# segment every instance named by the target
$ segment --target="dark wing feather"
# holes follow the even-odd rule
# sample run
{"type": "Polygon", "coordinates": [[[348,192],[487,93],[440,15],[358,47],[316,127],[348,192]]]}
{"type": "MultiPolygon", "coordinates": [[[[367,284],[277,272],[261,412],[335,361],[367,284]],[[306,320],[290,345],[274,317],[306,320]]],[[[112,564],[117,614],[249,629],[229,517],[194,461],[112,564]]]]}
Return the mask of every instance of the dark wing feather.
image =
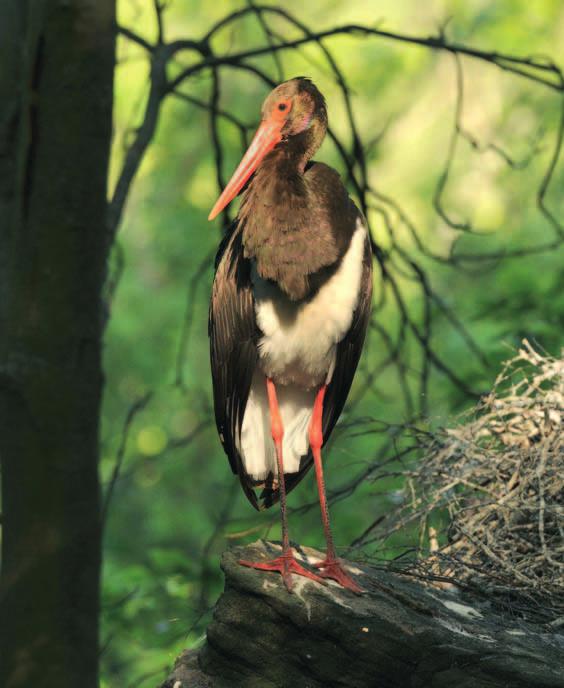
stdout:
{"type": "MultiPolygon", "coordinates": [[[[325,445],[329,438],[342,411],[350,390],[362,350],[371,312],[372,294],[372,256],[370,244],[367,236],[365,247],[359,299],[350,328],[337,347],[335,370],[325,395],[323,413],[323,436],[325,445]]],[[[311,451],[302,458],[299,472],[286,475],[285,487],[288,494],[298,484],[307,473],[313,464],[313,457],[311,451]]],[[[267,488],[260,494],[261,508],[266,508],[276,503],[279,498],[278,489],[267,488]]]]}
{"type": "Polygon", "coordinates": [[[218,432],[232,469],[239,477],[246,496],[255,508],[259,508],[256,496],[252,488],[252,482],[245,470],[237,446],[252,380],[258,357],[256,341],[260,335],[256,322],[249,261],[244,258],[240,227],[235,222],[220,245],[216,259],[216,268],[209,313],[209,332],[215,415],[218,432]]]}

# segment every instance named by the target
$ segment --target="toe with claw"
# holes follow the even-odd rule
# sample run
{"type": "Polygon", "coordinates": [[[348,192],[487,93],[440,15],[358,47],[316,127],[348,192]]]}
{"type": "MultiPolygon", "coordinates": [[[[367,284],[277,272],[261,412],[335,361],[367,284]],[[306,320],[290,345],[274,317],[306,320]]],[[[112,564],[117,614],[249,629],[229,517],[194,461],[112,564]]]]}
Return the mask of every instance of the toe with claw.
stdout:
{"type": "Polygon", "coordinates": [[[356,594],[360,594],[365,592],[353,579],[345,570],[341,560],[337,558],[328,558],[320,562],[314,564],[315,568],[319,569],[319,575],[323,578],[333,579],[343,587],[350,590],[356,594]]]}
{"type": "Polygon", "coordinates": [[[280,573],[289,592],[292,592],[293,586],[292,573],[303,577],[308,578],[325,586],[323,573],[317,575],[299,564],[292,553],[288,553],[271,560],[263,562],[255,562],[244,560],[239,560],[239,564],[252,568],[267,571],[275,571],[280,573]]]}

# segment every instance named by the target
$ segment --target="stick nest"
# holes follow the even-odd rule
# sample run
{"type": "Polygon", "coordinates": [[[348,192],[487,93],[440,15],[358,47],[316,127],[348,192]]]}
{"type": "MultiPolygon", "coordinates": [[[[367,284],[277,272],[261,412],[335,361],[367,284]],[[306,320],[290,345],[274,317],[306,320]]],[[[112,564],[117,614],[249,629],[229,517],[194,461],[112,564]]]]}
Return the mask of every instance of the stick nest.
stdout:
{"type": "Polygon", "coordinates": [[[415,565],[419,573],[476,587],[506,601],[513,611],[521,611],[557,626],[564,625],[564,360],[540,354],[525,340],[518,355],[506,363],[491,393],[480,402],[471,417],[455,429],[446,430],[423,438],[424,459],[408,478],[409,504],[402,507],[420,518],[422,540],[428,539],[430,554],[415,565]],[[447,512],[449,517],[444,539],[429,523],[440,521],[447,512]]]}

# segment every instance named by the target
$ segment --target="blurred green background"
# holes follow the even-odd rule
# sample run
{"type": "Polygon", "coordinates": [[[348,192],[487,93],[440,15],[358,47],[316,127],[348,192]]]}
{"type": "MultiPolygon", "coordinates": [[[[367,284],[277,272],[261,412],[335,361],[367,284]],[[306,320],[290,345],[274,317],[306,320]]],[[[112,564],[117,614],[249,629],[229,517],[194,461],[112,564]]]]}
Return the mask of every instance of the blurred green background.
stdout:
{"type": "MultiPolygon", "coordinates": [[[[181,649],[198,644],[222,582],[218,556],[230,544],[279,537],[277,509],[257,515],[245,499],[221,449],[213,424],[207,331],[207,306],[212,276],[211,257],[221,237],[221,224],[205,220],[218,192],[208,113],[171,95],[164,102],[157,131],[132,188],[113,258],[110,284],[115,286],[106,338],[102,478],[107,487],[120,456],[123,464],[109,506],[105,535],[103,583],[102,686],[155,686],[181,649]]],[[[391,203],[374,197],[369,217],[376,242],[389,254],[389,264],[414,323],[424,323],[425,304],[421,287],[402,255],[411,257],[425,273],[437,299],[432,306],[433,328],[429,346],[465,385],[478,394],[492,385],[501,363],[525,335],[553,353],[561,346],[564,321],[564,256],[562,248],[510,259],[467,262],[464,270],[424,255],[391,203]],[[479,357],[438,304],[452,310],[484,354],[479,357]],[[381,209],[385,208],[394,226],[395,249],[381,209]]],[[[432,204],[445,164],[454,124],[456,73],[452,55],[389,40],[354,35],[325,41],[348,81],[358,131],[366,148],[370,182],[385,199],[392,198],[415,225],[427,250],[444,257],[458,233],[447,226],[432,204]]],[[[477,60],[463,59],[464,80],[463,125],[479,143],[480,150],[459,139],[442,202],[455,221],[473,223],[481,235],[463,235],[456,249],[473,254],[539,245],[552,241],[554,230],[538,210],[536,197],[553,153],[561,105],[557,92],[477,60]],[[499,147],[522,166],[513,169],[489,143],[499,147]]],[[[422,401],[420,381],[425,362],[420,343],[411,331],[402,332],[397,305],[375,270],[375,301],[386,300],[378,312],[351,396],[352,406],[326,452],[328,490],[338,489],[366,469],[385,445],[393,455],[396,428],[423,408],[429,413],[418,422],[423,427],[445,424],[474,401],[449,376],[430,365],[428,394],[422,401]],[[386,337],[402,346],[390,365],[386,337]]],[[[417,36],[436,35],[443,24],[450,41],[516,55],[545,54],[560,62],[564,43],[564,7],[559,0],[446,1],[412,2],[352,0],[304,3],[292,0],[283,7],[316,31],[354,22],[417,36]]],[[[144,112],[149,65],[143,50],[119,38],[111,185],[115,183],[125,151],[144,112]]],[[[335,503],[332,510],[336,542],[345,547],[396,500],[401,484],[389,478],[376,483],[366,479],[352,495],[335,503]]],[[[310,75],[327,98],[331,128],[350,147],[343,97],[318,46],[280,53],[285,76],[310,75]]],[[[174,0],[164,14],[166,40],[202,37],[216,21],[246,3],[174,0]]],[[[249,72],[224,69],[220,72],[220,107],[254,126],[268,88],[249,72]]],[[[257,17],[249,16],[215,35],[212,46],[220,54],[266,45],[257,17]]],[[[154,41],[156,28],[153,0],[118,0],[119,22],[154,41]]],[[[291,515],[290,538],[313,547],[324,543],[316,507],[291,515]]],[[[228,178],[242,151],[238,129],[222,119],[219,130],[225,153],[223,179],[228,178]]],[[[557,219],[564,208],[564,167],[558,164],[546,200],[557,219]]],[[[212,76],[206,70],[182,89],[195,98],[208,99],[212,76]]],[[[289,498],[292,508],[311,503],[316,496],[313,480],[307,479],[289,498]]],[[[334,145],[328,140],[315,157],[336,167],[345,179],[345,169],[334,145]]],[[[278,64],[268,55],[251,61],[277,81],[278,64]]],[[[272,20],[272,27],[290,39],[300,34],[281,20],[272,20]]],[[[187,51],[170,68],[171,75],[198,58],[187,51]]]]}

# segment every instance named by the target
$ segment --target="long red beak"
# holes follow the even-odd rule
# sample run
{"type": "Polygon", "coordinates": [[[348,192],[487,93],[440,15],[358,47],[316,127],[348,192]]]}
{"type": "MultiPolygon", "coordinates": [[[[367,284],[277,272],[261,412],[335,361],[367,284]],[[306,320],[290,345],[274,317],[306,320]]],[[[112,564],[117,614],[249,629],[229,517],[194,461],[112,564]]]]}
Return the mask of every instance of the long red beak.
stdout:
{"type": "Polygon", "coordinates": [[[277,118],[271,118],[261,123],[250,145],[230,180],[209,214],[208,220],[213,220],[236,196],[259,165],[263,159],[282,139],[281,131],[285,121],[277,118]]]}

